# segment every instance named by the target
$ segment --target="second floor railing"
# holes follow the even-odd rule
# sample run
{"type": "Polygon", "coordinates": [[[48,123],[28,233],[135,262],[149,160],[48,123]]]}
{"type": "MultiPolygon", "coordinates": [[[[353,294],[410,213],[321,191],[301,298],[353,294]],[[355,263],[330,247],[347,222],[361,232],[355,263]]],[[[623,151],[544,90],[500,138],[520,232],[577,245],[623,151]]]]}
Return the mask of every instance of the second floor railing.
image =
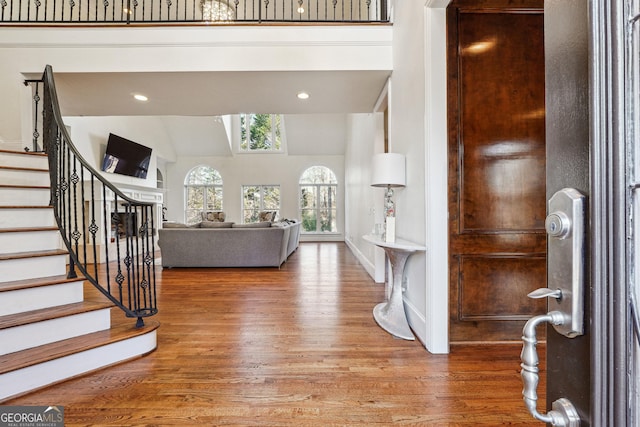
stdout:
{"type": "Polygon", "coordinates": [[[249,23],[278,22],[308,22],[312,23],[331,22],[353,23],[360,22],[388,22],[388,0],[0,0],[0,24],[78,24],[82,25],[103,24],[158,24],[181,23],[249,23]]]}

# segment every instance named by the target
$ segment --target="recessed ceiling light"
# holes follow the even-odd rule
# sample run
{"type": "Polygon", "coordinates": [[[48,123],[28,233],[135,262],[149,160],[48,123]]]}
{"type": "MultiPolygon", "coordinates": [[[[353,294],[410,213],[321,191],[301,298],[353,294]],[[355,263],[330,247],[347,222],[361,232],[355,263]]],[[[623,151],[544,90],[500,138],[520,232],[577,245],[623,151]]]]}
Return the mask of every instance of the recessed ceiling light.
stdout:
{"type": "Polygon", "coordinates": [[[306,92],[299,92],[297,95],[298,98],[304,100],[308,99],[311,96],[306,92]]]}
{"type": "Polygon", "coordinates": [[[140,94],[134,94],[133,96],[136,100],[141,101],[148,101],[148,97],[144,95],[140,94]]]}

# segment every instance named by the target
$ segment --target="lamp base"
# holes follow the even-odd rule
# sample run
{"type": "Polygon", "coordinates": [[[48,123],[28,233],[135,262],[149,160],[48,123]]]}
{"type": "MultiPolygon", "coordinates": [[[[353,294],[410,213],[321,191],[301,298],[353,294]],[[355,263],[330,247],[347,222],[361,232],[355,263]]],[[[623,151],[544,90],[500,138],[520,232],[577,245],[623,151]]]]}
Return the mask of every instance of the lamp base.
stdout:
{"type": "Polygon", "coordinates": [[[394,217],[386,217],[385,226],[385,242],[390,243],[394,243],[395,241],[395,234],[396,218],[394,217]]]}

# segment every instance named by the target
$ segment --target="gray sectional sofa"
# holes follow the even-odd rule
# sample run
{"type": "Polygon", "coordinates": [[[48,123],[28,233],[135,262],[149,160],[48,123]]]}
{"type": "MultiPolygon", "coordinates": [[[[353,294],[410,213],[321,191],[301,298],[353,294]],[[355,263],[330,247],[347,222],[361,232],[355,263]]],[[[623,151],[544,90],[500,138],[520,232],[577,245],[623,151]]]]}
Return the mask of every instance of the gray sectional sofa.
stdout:
{"type": "Polygon", "coordinates": [[[207,224],[197,228],[179,226],[170,228],[163,228],[159,230],[159,244],[161,251],[162,267],[279,267],[297,248],[299,244],[300,222],[283,222],[264,224],[235,224],[231,223],[207,224]]]}

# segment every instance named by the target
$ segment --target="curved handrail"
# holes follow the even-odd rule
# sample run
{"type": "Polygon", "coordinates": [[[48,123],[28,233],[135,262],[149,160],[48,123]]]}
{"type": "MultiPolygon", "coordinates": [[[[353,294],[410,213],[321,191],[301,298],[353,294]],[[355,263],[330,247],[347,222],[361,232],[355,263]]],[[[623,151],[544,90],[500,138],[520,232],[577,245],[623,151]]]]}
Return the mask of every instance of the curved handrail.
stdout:
{"type": "Polygon", "coordinates": [[[137,318],[137,326],[144,325],[143,318],[157,314],[155,275],[155,233],[153,204],[130,198],[106,179],[87,162],[73,144],[60,112],[52,67],[47,65],[43,74],[42,131],[43,150],[48,154],[51,183],[51,205],[64,242],[70,254],[69,276],[74,278],[76,265],[88,281],[125,312],[126,316],[137,318]],[[99,267],[104,261],[104,269],[99,267]]]}

